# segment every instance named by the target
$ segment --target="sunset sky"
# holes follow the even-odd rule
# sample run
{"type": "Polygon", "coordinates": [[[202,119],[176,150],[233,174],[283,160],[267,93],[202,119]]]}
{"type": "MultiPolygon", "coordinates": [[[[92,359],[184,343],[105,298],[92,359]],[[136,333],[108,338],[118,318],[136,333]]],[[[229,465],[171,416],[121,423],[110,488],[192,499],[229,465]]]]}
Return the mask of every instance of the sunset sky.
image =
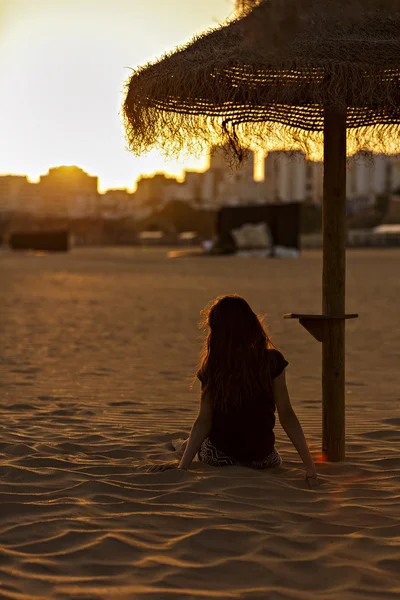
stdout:
{"type": "Polygon", "coordinates": [[[155,59],[177,45],[190,40],[193,35],[217,24],[232,14],[234,0],[0,0],[0,173],[27,174],[33,181],[53,166],[64,164],[76,164],[91,174],[99,176],[100,191],[113,187],[134,187],[134,182],[141,173],[153,173],[161,170],[180,175],[185,168],[204,168],[205,160],[166,161],[157,154],[136,158],[127,152],[119,113],[123,96],[123,84],[130,73],[129,69],[155,59]]]}

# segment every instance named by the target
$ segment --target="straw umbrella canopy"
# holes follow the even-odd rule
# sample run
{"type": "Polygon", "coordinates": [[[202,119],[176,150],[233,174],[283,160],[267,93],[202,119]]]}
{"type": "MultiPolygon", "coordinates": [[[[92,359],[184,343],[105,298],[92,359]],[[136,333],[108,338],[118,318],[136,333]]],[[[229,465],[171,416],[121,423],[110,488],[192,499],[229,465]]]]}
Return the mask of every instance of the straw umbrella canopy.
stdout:
{"type": "Polygon", "coordinates": [[[240,158],[250,141],[266,147],[276,138],[308,148],[310,141],[324,148],[323,251],[323,306],[321,315],[294,315],[323,345],[323,449],[330,460],[342,460],[344,456],[344,346],[345,294],[346,140],[351,140],[354,149],[378,144],[393,151],[400,146],[400,0],[261,0],[256,7],[214,31],[208,32],[156,62],[134,71],[128,83],[123,110],[128,144],[133,153],[140,154],[157,147],[170,154],[202,147],[212,142],[229,143],[240,158]]]}
{"type": "Polygon", "coordinates": [[[399,89],[399,46],[400,0],[265,0],[246,16],[197,38],[190,44],[167,55],[157,62],[136,70],[129,81],[124,106],[125,126],[130,149],[137,155],[159,146],[167,155],[210,142],[210,136],[217,136],[221,142],[230,141],[239,151],[247,142],[249,133],[252,141],[267,142],[266,136],[272,132],[271,123],[278,123],[287,128],[289,133],[305,142],[311,137],[322,142],[325,107],[347,113],[346,126],[356,133],[361,145],[367,139],[384,139],[389,125],[399,128],[400,114],[399,89]]]}

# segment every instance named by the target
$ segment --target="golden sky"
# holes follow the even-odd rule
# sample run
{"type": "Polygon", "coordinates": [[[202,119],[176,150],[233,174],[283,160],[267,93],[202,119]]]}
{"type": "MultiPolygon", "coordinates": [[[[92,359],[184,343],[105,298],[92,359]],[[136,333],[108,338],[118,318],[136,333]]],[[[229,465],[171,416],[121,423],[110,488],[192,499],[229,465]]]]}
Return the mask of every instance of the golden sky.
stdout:
{"type": "Polygon", "coordinates": [[[53,166],[64,164],[76,164],[91,174],[99,176],[99,189],[104,190],[110,187],[134,187],[134,182],[141,173],[149,174],[161,170],[178,175],[185,169],[205,167],[205,160],[166,161],[157,154],[136,158],[127,152],[119,113],[123,96],[123,85],[132,68],[158,58],[166,51],[190,40],[193,35],[218,24],[233,13],[234,0],[0,0],[0,173],[27,174],[33,181],[53,166]]]}

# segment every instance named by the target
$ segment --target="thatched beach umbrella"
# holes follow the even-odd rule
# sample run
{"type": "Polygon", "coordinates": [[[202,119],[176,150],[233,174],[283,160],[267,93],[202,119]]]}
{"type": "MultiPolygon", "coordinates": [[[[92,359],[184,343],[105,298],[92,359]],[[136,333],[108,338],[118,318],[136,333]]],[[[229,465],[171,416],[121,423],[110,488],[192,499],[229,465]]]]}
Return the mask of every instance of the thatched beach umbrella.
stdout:
{"type": "Polygon", "coordinates": [[[197,38],[189,45],[133,73],[128,85],[124,108],[126,132],[131,150],[138,154],[158,146],[170,154],[202,144],[228,141],[239,156],[250,140],[268,146],[275,135],[304,146],[310,142],[323,144],[324,154],[323,245],[323,306],[321,315],[294,315],[313,336],[323,343],[323,448],[329,460],[338,461],[344,458],[344,339],[345,307],[346,134],[356,150],[378,142],[400,146],[400,0],[261,0],[258,6],[237,20],[197,38]]]}

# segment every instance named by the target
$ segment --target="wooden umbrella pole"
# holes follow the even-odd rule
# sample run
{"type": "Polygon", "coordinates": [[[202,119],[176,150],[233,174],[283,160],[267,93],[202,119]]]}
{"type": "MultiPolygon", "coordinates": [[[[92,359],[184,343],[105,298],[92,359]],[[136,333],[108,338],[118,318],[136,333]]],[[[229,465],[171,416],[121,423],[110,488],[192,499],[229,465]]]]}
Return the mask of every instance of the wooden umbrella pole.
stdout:
{"type": "Polygon", "coordinates": [[[324,159],[323,214],[323,313],[328,319],[324,322],[322,376],[323,406],[323,449],[329,461],[342,461],[345,457],[345,283],[346,210],[346,114],[325,108],[324,125],[324,159]],[[333,321],[328,318],[337,317],[333,321]]]}

